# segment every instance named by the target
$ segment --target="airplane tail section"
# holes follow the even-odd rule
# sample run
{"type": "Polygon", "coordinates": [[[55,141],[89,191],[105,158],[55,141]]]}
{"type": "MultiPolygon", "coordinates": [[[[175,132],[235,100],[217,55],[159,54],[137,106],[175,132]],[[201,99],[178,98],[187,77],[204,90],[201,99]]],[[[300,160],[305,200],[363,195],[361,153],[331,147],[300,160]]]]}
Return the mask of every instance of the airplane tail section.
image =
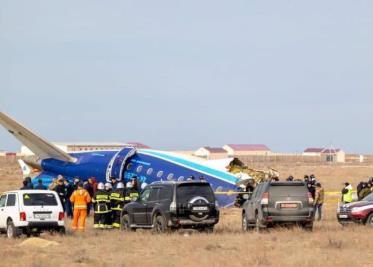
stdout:
{"type": "Polygon", "coordinates": [[[31,172],[31,169],[27,166],[23,160],[19,159],[18,162],[21,168],[23,175],[24,178],[29,176],[31,172]]]}
{"type": "Polygon", "coordinates": [[[10,133],[22,143],[26,146],[37,156],[41,159],[53,158],[58,160],[70,162],[75,162],[76,159],[60,149],[54,145],[48,142],[39,136],[35,134],[30,130],[26,128],[4,113],[0,111],[0,124],[4,126],[8,131],[10,133]]]}

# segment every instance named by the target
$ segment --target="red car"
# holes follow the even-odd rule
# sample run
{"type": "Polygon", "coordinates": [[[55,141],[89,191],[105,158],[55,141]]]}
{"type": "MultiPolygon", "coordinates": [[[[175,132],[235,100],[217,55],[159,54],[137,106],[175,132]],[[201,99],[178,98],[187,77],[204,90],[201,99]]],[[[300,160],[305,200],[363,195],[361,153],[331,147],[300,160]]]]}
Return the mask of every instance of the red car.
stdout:
{"type": "Polygon", "coordinates": [[[337,212],[337,219],[340,224],[345,225],[351,223],[358,223],[373,226],[373,192],[360,201],[347,204],[340,206],[337,212]]]}

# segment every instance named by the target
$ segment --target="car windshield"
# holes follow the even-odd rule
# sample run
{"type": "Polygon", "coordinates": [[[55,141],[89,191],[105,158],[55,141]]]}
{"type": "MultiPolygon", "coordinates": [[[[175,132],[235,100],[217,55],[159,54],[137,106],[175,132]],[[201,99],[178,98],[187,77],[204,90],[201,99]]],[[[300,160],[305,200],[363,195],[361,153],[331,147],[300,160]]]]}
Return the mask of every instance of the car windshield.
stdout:
{"type": "Polygon", "coordinates": [[[178,186],[177,191],[177,198],[178,202],[182,203],[186,203],[190,201],[193,198],[197,196],[206,198],[209,202],[213,202],[215,201],[213,192],[209,184],[205,183],[206,184],[200,183],[202,184],[183,184],[178,186]]]}
{"type": "Polygon", "coordinates": [[[25,206],[57,206],[57,201],[54,194],[48,193],[27,193],[23,194],[23,201],[25,206]]]}
{"type": "Polygon", "coordinates": [[[365,201],[373,201],[373,193],[370,193],[370,194],[361,200],[365,201]]]}
{"type": "Polygon", "coordinates": [[[278,186],[274,186],[272,185],[269,190],[269,195],[273,197],[286,196],[307,196],[307,192],[308,192],[305,186],[303,185],[298,185],[278,186]]]}

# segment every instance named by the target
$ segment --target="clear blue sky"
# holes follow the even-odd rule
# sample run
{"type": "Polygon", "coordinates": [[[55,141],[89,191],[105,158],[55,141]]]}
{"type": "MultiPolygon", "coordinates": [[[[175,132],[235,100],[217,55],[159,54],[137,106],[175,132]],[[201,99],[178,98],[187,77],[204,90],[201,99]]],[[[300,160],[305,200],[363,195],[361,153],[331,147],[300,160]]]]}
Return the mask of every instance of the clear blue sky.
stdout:
{"type": "MultiPolygon", "coordinates": [[[[159,149],[195,149],[202,145],[218,146],[227,143],[265,143],[276,151],[300,151],[309,146],[326,146],[331,144],[351,152],[373,153],[372,131],[373,127],[373,1],[344,0],[316,1],[248,1],[194,1],[108,1],[71,1],[32,1],[2,0],[0,4],[0,110],[8,113],[47,139],[54,141],[140,141],[159,149]]],[[[0,149],[17,150],[20,145],[4,130],[0,128],[0,149]]]]}

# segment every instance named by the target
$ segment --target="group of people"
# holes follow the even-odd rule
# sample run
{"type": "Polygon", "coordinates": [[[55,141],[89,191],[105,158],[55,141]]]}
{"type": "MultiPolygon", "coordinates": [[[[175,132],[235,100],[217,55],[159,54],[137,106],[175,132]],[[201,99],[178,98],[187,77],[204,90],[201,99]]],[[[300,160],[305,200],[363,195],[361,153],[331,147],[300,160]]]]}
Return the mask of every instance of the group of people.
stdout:
{"type": "Polygon", "coordinates": [[[367,182],[361,181],[357,186],[357,190],[358,200],[361,200],[367,196],[372,192],[373,192],[373,177],[370,177],[367,182]]]}
{"type": "Polygon", "coordinates": [[[305,175],[304,178],[304,182],[307,186],[308,192],[311,194],[313,201],[314,210],[315,218],[317,214],[317,219],[319,222],[322,218],[322,207],[323,209],[325,191],[320,182],[318,182],[314,174],[310,174],[312,175],[305,175]]]}
{"type": "Polygon", "coordinates": [[[138,180],[136,176],[131,177],[131,181],[126,184],[122,181],[113,181],[113,184],[109,183],[104,184],[99,182],[97,192],[93,195],[92,201],[94,208],[94,229],[103,229],[120,228],[120,224],[121,212],[125,204],[126,204],[137,199],[139,195],[140,189],[138,185],[138,180]]]}
{"type": "Polygon", "coordinates": [[[28,190],[32,189],[39,190],[54,190],[58,195],[67,217],[72,218],[72,230],[84,230],[86,219],[93,207],[94,217],[94,228],[101,229],[120,228],[120,217],[122,209],[125,204],[138,198],[140,190],[137,176],[132,176],[131,181],[126,184],[122,181],[111,177],[111,181],[106,183],[97,183],[95,176],[82,181],[79,177],[74,178],[73,182],[70,182],[60,175],[50,183],[48,187],[44,185],[40,178],[34,187],[30,177],[25,178],[21,190],[28,190]]]}

